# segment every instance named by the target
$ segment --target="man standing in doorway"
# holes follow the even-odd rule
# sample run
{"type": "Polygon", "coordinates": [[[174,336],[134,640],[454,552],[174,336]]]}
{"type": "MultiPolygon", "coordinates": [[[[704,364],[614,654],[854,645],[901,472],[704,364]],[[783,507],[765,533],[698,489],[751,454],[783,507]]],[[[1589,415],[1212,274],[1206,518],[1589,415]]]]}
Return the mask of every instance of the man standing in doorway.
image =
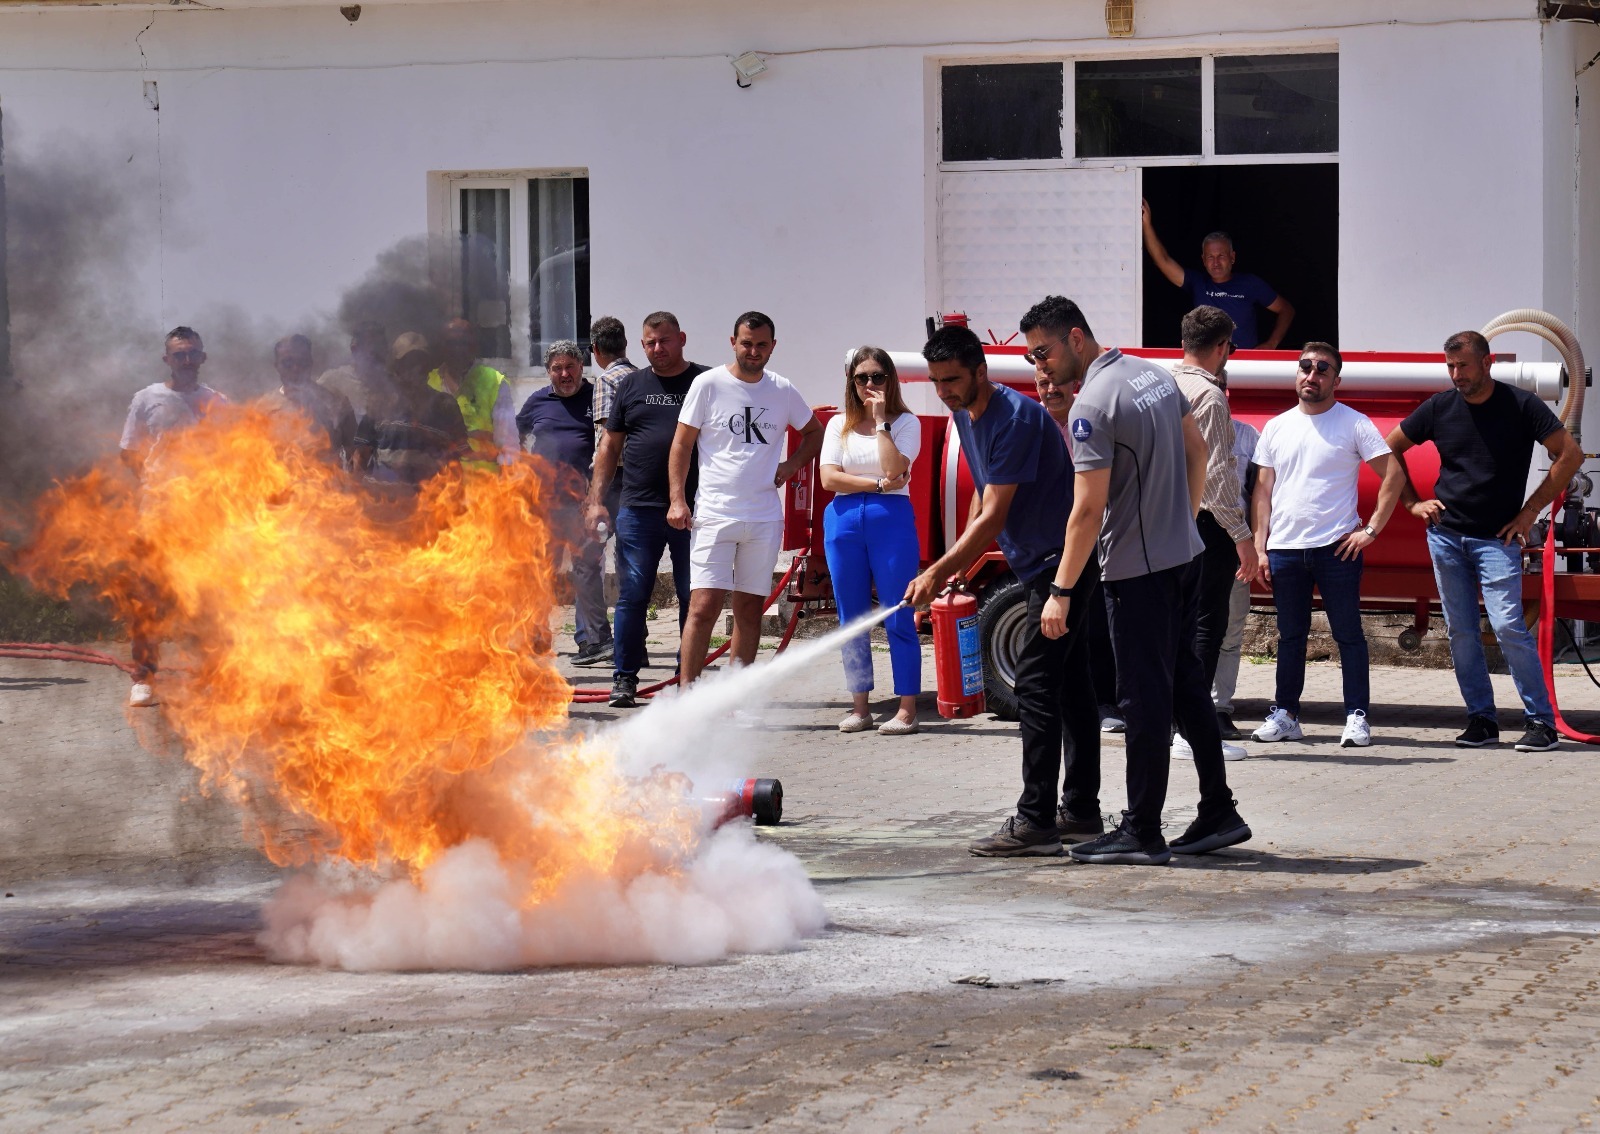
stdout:
{"type": "Polygon", "coordinates": [[[1047,638],[1071,637],[1078,602],[1071,590],[1088,571],[1097,545],[1126,731],[1128,808],[1116,830],[1070,849],[1075,860],[1101,864],[1161,865],[1175,853],[1202,854],[1249,840],[1253,833],[1239,814],[1226,779],[1221,743],[1202,666],[1195,648],[1201,541],[1195,525],[1205,482],[1206,447],[1187,400],[1168,373],[1156,365],[1100,347],[1076,303],[1051,296],[1036,308],[1054,314],[1023,320],[1030,353],[1062,352],[1063,371],[1083,379],[1071,426],[1074,473],[1071,512],[1040,624],[1047,638]],[[1168,790],[1171,727],[1175,719],[1192,747],[1201,795],[1197,817],[1170,847],[1162,835],[1161,816],[1168,790]]]}
{"type": "Polygon", "coordinates": [[[594,387],[583,378],[584,352],[573,340],[559,340],[547,346],[543,362],[551,384],[529,396],[515,419],[526,450],[550,463],[556,478],[552,519],[558,540],[569,550],[574,591],[574,638],[578,649],[572,664],[591,667],[613,661],[613,634],[606,612],[602,566],[603,541],[594,539],[582,521],[578,502],[586,497],[595,450],[592,409],[594,387]]]}
{"type": "Polygon", "coordinates": [[[680,530],[692,529],[690,613],[684,629],[681,671],[685,687],[699,677],[715,621],[731,591],[733,620],[731,652],[738,663],[752,664],[759,642],[762,607],[771,586],[784,531],[780,487],[819,454],[823,429],[801,394],[787,379],[765,368],[776,345],[772,318],[753,310],[738,316],[731,338],[734,362],[709,370],[695,381],[683,405],[670,454],[668,523],[680,530]],[[692,452],[698,455],[699,485],[692,511],[686,490],[692,452]],[[796,451],[786,459],[779,459],[788,427],[802,431],[796,451]]]}
{"type": "MultiPolygon", "coordinates": [[[[169,370],[169,379],[141,388],[131,401],[120,443],[120,458],[143,481],[165,435],[194,425],[216,406],[228,400],[199,381],[199,372],[207,357],[200,335],[189,326],[178,326],[166,335],[163,361],[169,370]]],[[[129,705],[144,707],[156,704],[152,681],[158,666],[158,643],[143,626],[129,624],[133,667],[129,705]]]]}
{"type": "Polygon", "coordinates": [[[1170,283],[1187,291],[1192,306],[1208,305],[1223,309],[1236,324],[1233,342],[1238,349],[1277,349],[1288,331],[1295,314],[1294,306],[1257,275],[1233,272],[1236,256],[1231,236],[1218,230],[1203,237],[1201,249],[1204,272],[1184,268],[1169,255],[1156,233],[1148,204],[1142,202],[1142,222],[1144,245],[1153,262],[1170,283]],[[1277,316],[1272,331],[1264,339],[1260,336],[1256,311],[1258,305],[1277,316]]]}
{"type": "MultiPolygon", "coordinates": [[[[1098,571],[1083,571],[1070,641],[1045,637],[1039,625],[1072,499],[1066,446],[1057,425],[1038,403],[990,380],[981,341],[969,328],[948,325],[937,330],[922,350],[937,394],[951,412],[960,445],[981,500],[977,514],[947,553],[914,579],[904,598],[915,606],[926,605],[997,539],[1010,569],[1026,590],[1028,614],[1014,682],[1022,744],[1022,791],[1015,811],[994,834],[972,842],[970,853],[988,858],[1061,855],[1064,840],[1092,838],[1101,833],[1098,713],[1089,672],[1085,614],[1097,595],[1098,571]],[[1057,806],[1057,783],[1066,764],[1061,805],[1057,806]]],[[[1029,361],[1059,389],[1072,390],[1077,377],[1063,372],[1051,348],[1030,350],[1029,361]]],[[[1026,329],[1039,314],[1038,306],[1022,319],[1026,329]]]]}
{"type": "MultiPolygon", "coordinates": [[[[637,705],[638,671],[644,663],[647,631],[646,616],[662,556],[670,548],[681,634],[689,609],[689,534],[668,524],[668,464],[681,406],[694,381],[707,367],[684,359],[685,335],[673,313],[660,310],[645,317],[642,344],[649,366],[625,377],[618,385],[592,474],[585,519],[591,531],[607,518],[606,499],[621,464],[621,487],[616,523],[619,592],[614,614],[615,651],[611,707],[627,708],[637,705]]],[[[692,453],[683,496],[692,503],[696,494],[696,467],[692,453]]]]}
{"type": "MultiPolygon", "coordinates": [[[[1180,391],[1190,402],[1192,416],[1208,449],[1204,488],[1196,525],[1204,545],[1200,565],[1196,645],[1208,690],[1212,687],[1228,622],[1229,600],[1237,578],[1254,578],[1258,565],[1253,540],[1241,503],[1240,479],[1234,456],[1234,428],[1226,397],[1217,381],[1232,350],[1233,319],[1219,308],[1201,305],[1183,318],[1180,330],[1184,356],[1170,372],[1180,391]]],[[[1173,741],[1173,756],[1192,759],[1192,747],[1181,733],[1173,741]]],[[[1238,760],[1248,756],[1244,747],[1223,743],[1224,759],[1238,760]]]]}
{"type": "Polygon", "coordinates": [[[441,365],[428,374],[428,385],[455,398],[461,412],[475,458],[462,461],[463,467],[495,472],[498,464],[514,461],[518,445],[512,389],[502,373],[478,361],[478,328],[466,319],[459,318],[448,321],[443,331],[441,365]]]}
{"type": "Polygon", "coordinates": [[[1466,728],[1454,741],[1460,747],[1476,747],[1499,742],[1497,710],[1479,630],[1479,594],[1523,705],[1526,728],[1515,750],[1528,752],[1554,750],[1559,744],[1552,707],[1533,637],[1525,625],[1522,600],[1523,553],[1532,523],[1579,469],[1584,454],[1551,410],[1533,394],[1491,379],[1493,359],[1487,340],[1478,332],[1464,331],[1450,337],[1443,346],[1453,388],[1433,395],[1389,433],[1388,444],[1403,467],[1406,450],[1432,440],[1441,460],[1433,499],[1421,501],[1408,479],[1401,494],[1406,508],[1428,524],[1427,541],[1445,617],[1454,671],[1469,716],[1466,728]],[[1535,442],[1545,446],[1552,467],[1525,502],[1522,495],[1535,442]]]}
{"type": "Polygon", "coordinates": [[[1255,537],[1261,575],[1273,590],[1279,634],[1275,699],[1267,719],[1252,735],[1258,741],[1298,740],[1304,736],[1299,717],[1314,586],[1320,592],[1340,658],[1346,719],[1340,747],[1364,747],[1370,745],[1368,648],[1358,609],[1364,550],[1375,541],[1399,500],[1406,472],[1369,418],[1335,401],[1343,357],[1328,343],[1310,342],[1302,349],[1297,378],[1298,405],[1266,423],[1254,457],[1260,470],[1253,502],[1255,537]],[[1358,476],[1364,462],[1382,479],[1372,516],[1364,522],[1358,514],[1358,476]]]}

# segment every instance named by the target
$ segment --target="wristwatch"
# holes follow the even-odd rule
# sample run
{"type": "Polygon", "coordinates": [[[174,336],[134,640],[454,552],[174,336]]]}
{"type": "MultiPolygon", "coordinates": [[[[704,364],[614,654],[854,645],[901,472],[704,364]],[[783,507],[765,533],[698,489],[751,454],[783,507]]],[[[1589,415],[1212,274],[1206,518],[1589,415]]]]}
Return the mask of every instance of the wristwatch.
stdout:
{"type": "Polygon", "coordinates": [[[877,423],[876,430],[882,432],[890,432],[891,428],[891,423],[887,421],[877,423]]]}
{"type": "Polygon", "coordinates": [[[1368,523],[1362,530],[1372,538],[1376,539],[1379,533],[1368,523]]]}
{"type": "Polygon", "coordinates": [[[1070,592],[1052,581],[1048,586],[1049,594],[1053,597],[1065,598],[1070,597],[1070,592]]]}
{"type": "Polygon", "coordinates": [[[875,491],[880,494],[884,493],[885,489],[884,485],[885,481],[884,478],[879,477],[875,483],[875,491]]]}

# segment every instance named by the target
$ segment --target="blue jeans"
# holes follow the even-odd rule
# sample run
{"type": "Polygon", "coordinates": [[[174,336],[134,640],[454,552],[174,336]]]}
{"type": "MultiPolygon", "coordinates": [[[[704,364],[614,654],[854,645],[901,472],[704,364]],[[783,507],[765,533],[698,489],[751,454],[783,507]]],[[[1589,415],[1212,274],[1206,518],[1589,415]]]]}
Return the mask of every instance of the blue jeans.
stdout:
{"type": "Polygon", "coordinates": [[[616,514],[616,544],[619,573],[619,592],[614,614],[615,634],[614,674],[636,677],[645,657],[646,615],[663,552],[670,549],[679,610],[680,634],[687,615],[689,596],[689,531],[672,528],[666,521],[666,509],[621,507],[616,514]]]}
{"type": "MultiPolygon", "coordinates": [[[[909,497],[891,494],[853,493],[833,496],[824,513],[824,547],[841,624],[847,624],[869,612],[874,584],[882,606],[898,601],[918,572],[920,551],[914,513],[909,497]]],[[[890,616],[884,624],[889,642],[894,691],[897,696],[915,696],[921,692],[921,650],[915,627],[914,614],[908,607],[890,616]]],[[[841,646],[847,686],[851,693],[870,691],[875,687],[869,637],[862,633],[841,646]]]]}
{"type": "Polygon", "coordinates": [[[1368,711],[1370,701],[1368,648],[1359,614],[1359,591],[1364,563],[1363,556],[1340,560],[1333,545],[1312,549],[1268,550],[1272,590],[1275,598],[1279,641],[1276,674],[1276,705],[1298,717],[1304,682],[1307,638],[1311,622],[1313,586],[1321,594],[1333,637],[1339,648],[1345,712],[1368,711]]]}
{"type": "Polygon", "coordinates": [[[1522,555],[1519,546],[1506,546],[1500,539],[1469,537],[1436,527],[1429,527],[1427,539],[1446,624],[1453,667],[1469,715],[1497,720],[1495,701],[1479,630],[1478,603],[1480,589],[1484,606],[1530,723],[1553,724],[1553,713],[1534,639],[1524,623],[1522,596],[1522,555]]]}

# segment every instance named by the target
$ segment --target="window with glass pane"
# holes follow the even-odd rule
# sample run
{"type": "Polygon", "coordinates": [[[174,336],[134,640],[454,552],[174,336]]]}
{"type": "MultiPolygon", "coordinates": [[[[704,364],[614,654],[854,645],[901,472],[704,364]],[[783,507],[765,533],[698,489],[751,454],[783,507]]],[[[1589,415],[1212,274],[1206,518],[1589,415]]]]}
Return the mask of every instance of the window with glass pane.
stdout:
{"type": "Polygon", "coordinates": [[[1179,58],[1081,62],[1075,63],[1075,152],[1079,158],[1197,155],[1201,152],[1201,59],[1179,58]]]}
{"type": "Polygon", "coordinates": [[[544,349],[553,341],[571,339],[586,345],[589,320],[589,219],[587,178],[550,178],[529,180],[530,284],[530,332],[532,364],[542,364],[544,349]]]}
{"type": "Polygon", "coordinates": [[[1061,137],[1064,95],[1064,65],[1060,62],[958,66],[945,66],[942,72],[942,157],[946,161],[1058,159],[1062,156],[1061,137]]]}
{"type": "Polygon", "coordinates": [[[462,252],[461,277],[463,286],[464,316],[479,328],[480,357],[507,358],[511,352],[509,317],[510,215],[510,190],[505,188],[467,188],[461,190],[461,230],[462,252]]]}
{"type": "Polygon", "coordinates": [[[1338,57],[1336,53],[1291,55],[1220,57],[1215,60],[1216,153],[1223,154],[1329,153],[1338,150],[1338,57]]]}

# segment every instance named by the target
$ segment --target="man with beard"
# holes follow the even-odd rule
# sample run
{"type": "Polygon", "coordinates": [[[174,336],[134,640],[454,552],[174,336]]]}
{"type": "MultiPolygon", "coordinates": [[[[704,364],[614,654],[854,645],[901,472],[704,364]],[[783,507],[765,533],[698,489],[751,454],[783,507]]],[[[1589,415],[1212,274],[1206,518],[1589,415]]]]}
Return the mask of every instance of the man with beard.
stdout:
{"type": "Polygon", "coordinates": [[[282,381],[279,389],[263,397],[258,404],[270,412],[298,414],[311,421],[327,439],[327,445],[317,453],[322,459],[341,467],[349,467],[352,459],[357,421],[350,403],[345,397],[311,380],[313,360],[312,346],[307,336],[296,334],[281,339],[273,346],[274,365],[282,381]]]}

